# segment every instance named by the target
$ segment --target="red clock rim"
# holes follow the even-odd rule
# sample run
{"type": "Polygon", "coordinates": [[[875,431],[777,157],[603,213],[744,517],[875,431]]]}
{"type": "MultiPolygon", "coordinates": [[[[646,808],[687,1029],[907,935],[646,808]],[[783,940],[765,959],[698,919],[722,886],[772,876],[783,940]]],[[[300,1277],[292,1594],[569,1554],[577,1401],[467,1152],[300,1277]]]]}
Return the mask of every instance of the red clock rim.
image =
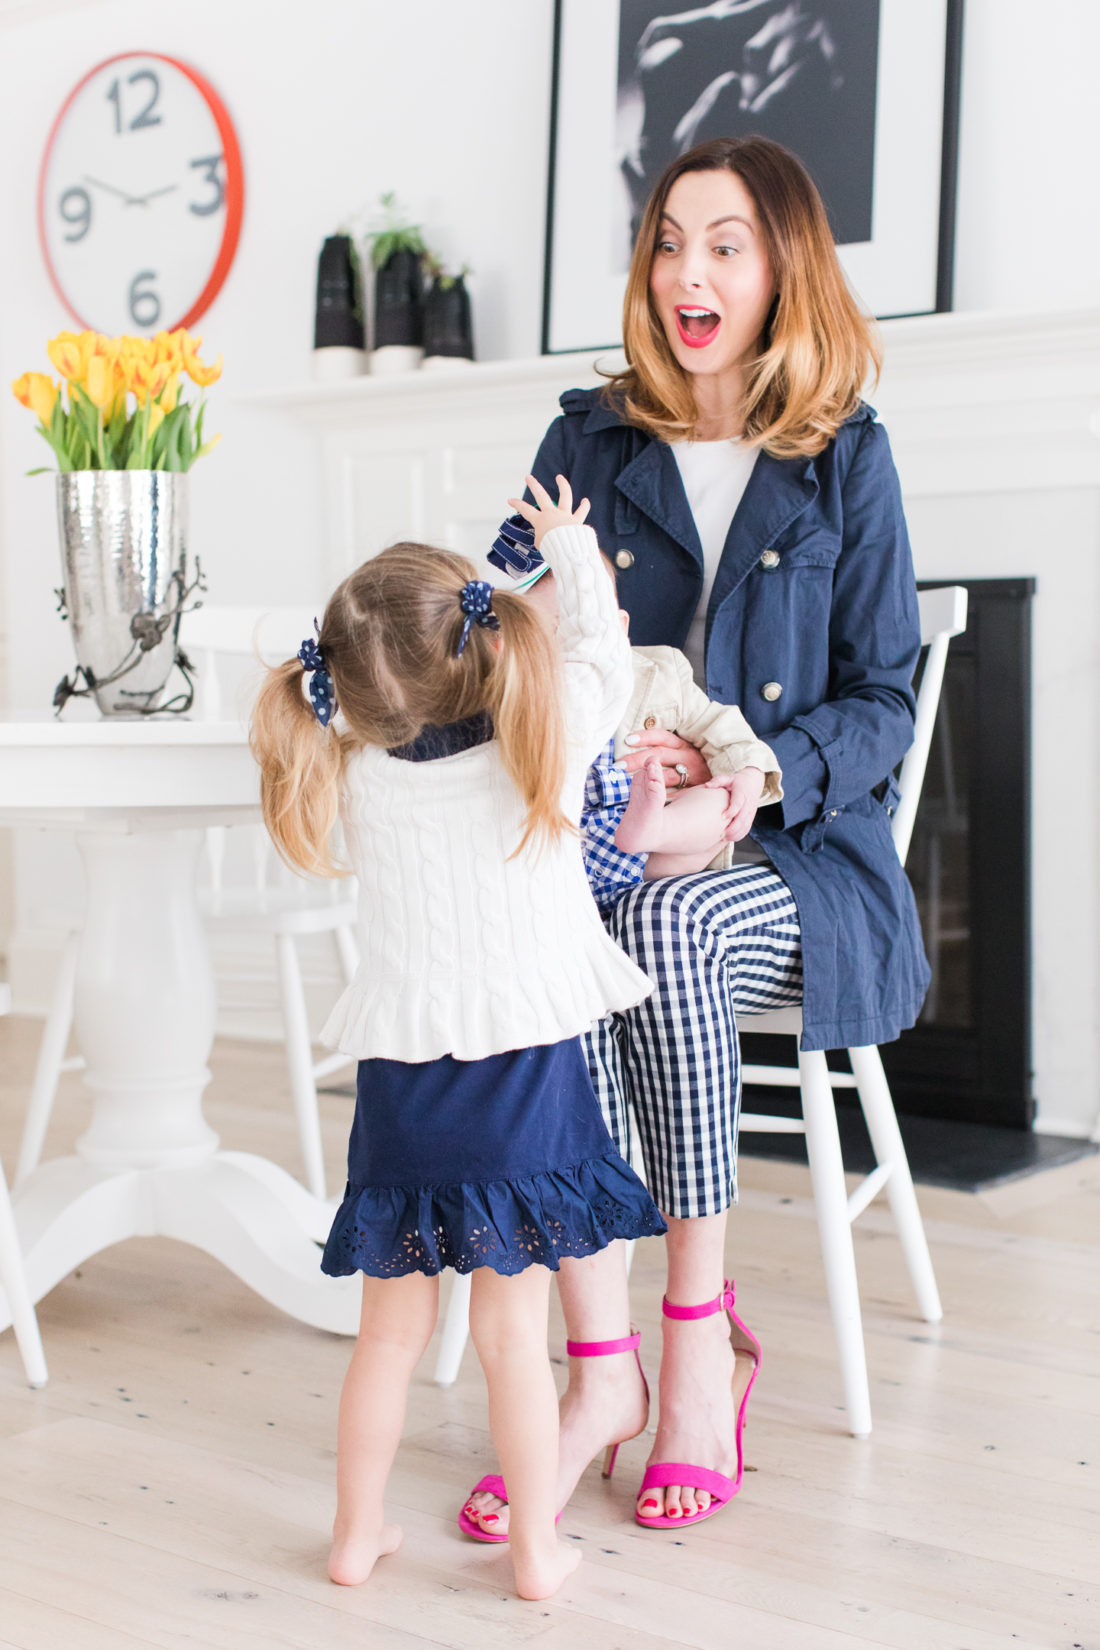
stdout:
{"type": "Polygon", "coordinates": [[[168,330],[191,326],[211,305],[225,281],[239,242],[244,202],[243,166],[239,144],[227,109],[210,82],[187,64],[166,54],[153,51],[129,51],[112,55],[91,68],[72,89],[52,124],[40,168],[37,207],[39,241],[51,285],[66,310],[84,330],[94,330],[78,313],[62,285],[51,260],[45,222],[47,177],[52,150],[60,127],[71,105],[88,81],[110,64],[137,58],[154,59],[169,64],[190,79],[206,101],[214,117],[223,146],[226,169],[226,221],[220,248],[211,274],[198,298],[185,315],[168,330]]]}

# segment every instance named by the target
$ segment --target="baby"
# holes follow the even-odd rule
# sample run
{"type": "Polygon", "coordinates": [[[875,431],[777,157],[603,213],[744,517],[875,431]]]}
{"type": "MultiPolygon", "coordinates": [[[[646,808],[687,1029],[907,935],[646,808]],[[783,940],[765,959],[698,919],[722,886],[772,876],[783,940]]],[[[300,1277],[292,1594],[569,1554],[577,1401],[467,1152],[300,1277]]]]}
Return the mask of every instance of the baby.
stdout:
{"type": "MultiPolygon", "coordinates": [[[[769,746],[756,739],[740,709],[710,700],[695,683],[687,656],[672,647],[632,648],[635,688],[613,745],[620,781],[603,769],[603,795],[594,799],[604,827],[614,824],[613,845],[634,868],[632,874],[606,879],[600,874],[611,870],[606,854],[586,855],[598,904],[637,881],[686,874],[706,868],[725,869],[733,863],[733,843],[746,834],[758,805],[782,799],[779,765],[769,746]],[[669,729],[701,750],[713,777],[705,784],[667,794],[661,762],[651,757],[631,782],[620,766],[632,733],[643,727],[669,729]]],[[[488,560],[511,573],[552,625],[557,625],[557,598],[552,575],[533,548],[526,523],[517,517],[503,524],[488,560]]],[[[590,789],[600,790],[601,767],[598,763],[590,773],[590,789]]],[[[613,584],[616,576],[609,558],[602,559],[613,584]]],[[[629,615],[620,609],[624,629],[628,629],[629,615]]]]}

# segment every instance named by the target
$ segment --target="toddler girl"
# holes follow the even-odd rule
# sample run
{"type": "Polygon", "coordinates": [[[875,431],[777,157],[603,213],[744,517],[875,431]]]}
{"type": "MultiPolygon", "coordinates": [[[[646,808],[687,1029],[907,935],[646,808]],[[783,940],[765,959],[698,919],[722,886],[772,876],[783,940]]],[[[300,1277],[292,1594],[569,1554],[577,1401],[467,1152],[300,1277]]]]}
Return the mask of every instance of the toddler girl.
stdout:
{"type": "Polygon", "coordinates": [[[535,507],[525,507],[558,585],[561,616],[557,642],[519,594],[491,590],[464,557],[416,544],[395,545],[357,569],[330,599],[317,640],[270,674],[256,702],[252,740],[261,767],[264,819],[283,856],[305,871],[335,874],[328,841],[339,814],[360,893],[362,964],[322,1036],[360,1060],[347,1189],[321,1260],[328,1274],[364,1273],[361,1329],[341,1397],[338,1439],[338,1502],[329,1575],[343,1585],[365,1581],[378,1557],[396,1550],[401,1532],[383,1521],[383,1493],[403,1425],[409,1380],[436,1324],[439,1269],[474,1270],[470,1329],[488,1382],[490,1426],[509,1492],[511,1558],[520,1595],[547,1598],[579,1560],[554,1534],[558,1404],[546,1346],[549,1277],[563,1256],[591,1255],[615,1239],[663,1232],[666,1226],[645,1188],[614,1149],[596,1101],[578,1035],[602,1014],[638,1003],[652,987],[607,936],[587,888],[577,833],[586,767],[616,727],[632,685],[629,651],[593,534],[561,477],[559,506],[529,477],[535,507]]]}

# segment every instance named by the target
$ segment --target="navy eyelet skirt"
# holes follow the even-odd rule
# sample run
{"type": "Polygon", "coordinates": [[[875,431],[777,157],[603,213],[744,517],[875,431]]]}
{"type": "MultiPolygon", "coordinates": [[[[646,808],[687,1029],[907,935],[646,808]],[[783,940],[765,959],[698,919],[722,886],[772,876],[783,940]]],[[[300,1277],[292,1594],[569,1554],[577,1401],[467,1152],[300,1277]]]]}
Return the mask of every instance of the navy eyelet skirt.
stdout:
{"type": "Polygon", "coordinates": [[[536,1263],[557,1271],[561,1257],[589,1256],[616,1239],[665,1233],[667,1226],[643,1184],[614,1147],[596,1099],[579,1038],[555,1044],[509,1052],[466,1063],[449,1056],[419,1064],[374,1058],[359,1063],[355,1114],[349,1145],[348,1184],[323,1253],[322,1270],[331,1275],[399,1276],[416,1271],[434,1275],[447,1266],[464,1273],[482,1265],[509,1275],[536,1263]]]}

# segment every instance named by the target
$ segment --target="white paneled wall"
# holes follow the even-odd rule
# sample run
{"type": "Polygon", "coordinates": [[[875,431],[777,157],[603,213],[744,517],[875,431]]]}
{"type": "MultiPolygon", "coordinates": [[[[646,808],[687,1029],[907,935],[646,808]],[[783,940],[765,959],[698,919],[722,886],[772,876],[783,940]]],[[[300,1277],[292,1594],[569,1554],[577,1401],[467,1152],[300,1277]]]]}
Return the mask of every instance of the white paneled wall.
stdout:
{"type": "MultiPolygon", "coordinates": [[[[378,545],[411,534],[476,552],[523,475],[561,387],[594,380],[591,361],[528,360],[538,348],[553,0],[328,0],[322,9],[287,0],[190,0],[0,0],[0,376],[0,386],[44,361],[44,341],[66,322],[45,278],[35,232],[35,175],[53,116],[75,81],[97,60],[138,46],[183,56],[207,73],[229,105],[243,142],[248,192],[241,245],[231,277],[200,328],[228,368],[210,398],[211,423],[226,439],[193,477],[193,534],[219,603],[304,600],[378,545]],[[473,263],[476,372],[257,398],[255,387],[306,383],[317,253],[323,235],[392,186],[447,258],[473,263]]],[[[966,316],[892,326],[880,407],[895,439],[922,571],[934,576],[1037,574],[1041,587],[1036,612],[1036,821],[1037,1083],[1043,1121],[1082,1127],[1096,1110],[1097,896],[1091,865],[1100,809],[1091,763],[1100,609],[1095,446],[1087,415],[1098,385],[1094,321],[966,316]]],[[[1100,103],[1093,94],[1100,7],[1062,0],[966,0],[956,301],[974,312],[1014,303],[1035,313],[1093,301],[1100,248],[1100,216],[1088,205],[1100,158],[1100,103]]],[[[22,475],[43,457],[29,418],[5,393],[0,400],[0,699],[43,705],[72,656],[50,592],[59,579],[50,480],[22,475]]],[[[76,859],[59,840],[21,835],[9,873],[0,844],[0,948],[8,941],[19,1006],[40,1006],[49,988],[52,935],[81,901],[76,859]]]]}
{"type": "MultiPolygon", "coordinates": [[[[1090,754],[1100,748],[1100,310],[1044,315],[928,317],[885,325],[886,368],[872,399],[889,431],[906,499],[918,578],[1035,577],[1033,838],[1035,1067],[1040,1128],[1087,1135],[1095,1125],[1100,1091],[1100,1033],[1093,1005],[1100,995],[1100,875],[1092,845],[1100,838],[1100,787],[1090,754]]],[[[396,537],[414,533],[478,557],[487,546],[566,386],[597,384],[596,358],[585,355],[487,365],[429,383],[424,377],[280,394],[258,400],[291,442],[308,432],[318,446],[325,479],[329,580],[396,537]]]]}

